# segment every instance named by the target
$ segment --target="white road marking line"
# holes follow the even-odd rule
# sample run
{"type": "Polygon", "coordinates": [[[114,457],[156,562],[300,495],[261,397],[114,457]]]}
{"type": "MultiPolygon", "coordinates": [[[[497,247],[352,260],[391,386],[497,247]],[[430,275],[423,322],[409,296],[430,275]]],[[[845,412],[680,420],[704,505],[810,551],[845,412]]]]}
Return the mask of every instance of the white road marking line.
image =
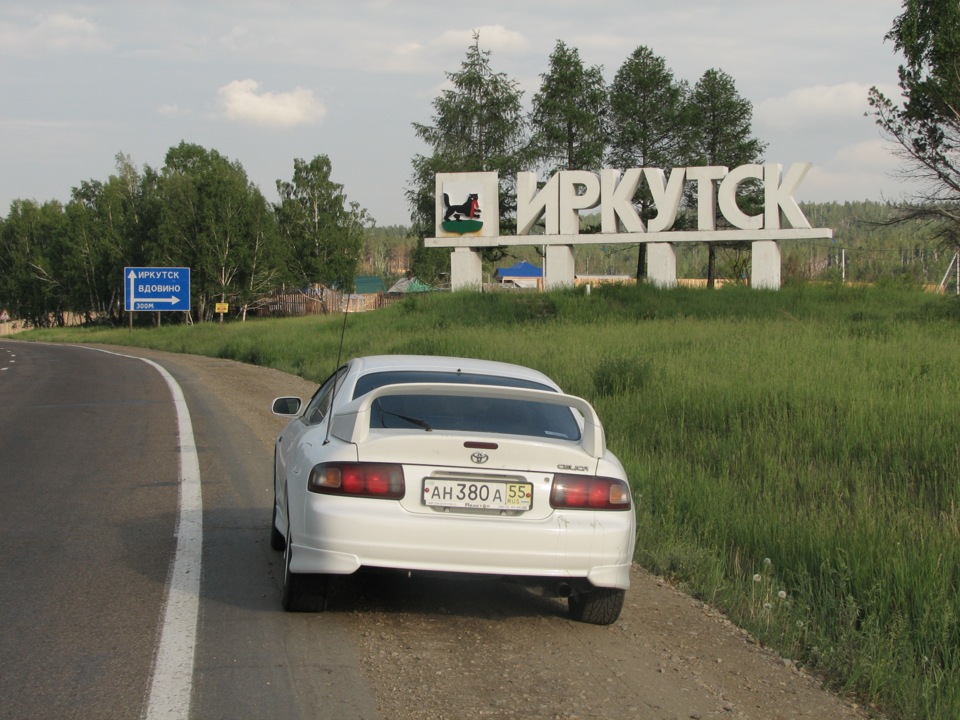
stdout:
{"type": "Polygon", "coordinates": [[[202,536],[202,498],[199,462],[189,411],[181,389],[172,376],[157,363],[141,358],[159,371],[167,383],[173,396],[178,418],[180,453],[180,490],[176,553],[170,578],[159,647],[156,656],[148,701],[144,716],[145,720],[189,718],[200,591],[202,536]]]}
{"type": "Polygon", "coordinates": [[[173,397],[177,416],[180,453],[179,513],[176,531],[177,542],[175,557],[169,578],[159,643],[154,663],[147,702],[142,716],[143,720],[186,720],[189,716],[193,676],[199,606],[202,546],[202,494],[198,455],[189,410],[180,386],[168,371],[154,361],[88,347],[110,354],[139,359],[153,366],[165,380],[173,397]]]}

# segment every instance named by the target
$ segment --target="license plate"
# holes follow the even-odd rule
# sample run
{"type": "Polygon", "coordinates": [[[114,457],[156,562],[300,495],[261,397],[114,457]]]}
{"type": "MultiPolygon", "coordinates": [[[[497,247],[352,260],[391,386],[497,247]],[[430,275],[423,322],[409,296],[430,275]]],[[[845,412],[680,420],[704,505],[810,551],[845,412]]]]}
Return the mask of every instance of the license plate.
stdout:
{"type": "Polygon", "coordinates": [[[525,511],[530,509],[532,502],[532,484],[519,482],[493,482],[438,479],[425,479],[423,490],[424,503],[429,506],[459,508],[525,511]]]}

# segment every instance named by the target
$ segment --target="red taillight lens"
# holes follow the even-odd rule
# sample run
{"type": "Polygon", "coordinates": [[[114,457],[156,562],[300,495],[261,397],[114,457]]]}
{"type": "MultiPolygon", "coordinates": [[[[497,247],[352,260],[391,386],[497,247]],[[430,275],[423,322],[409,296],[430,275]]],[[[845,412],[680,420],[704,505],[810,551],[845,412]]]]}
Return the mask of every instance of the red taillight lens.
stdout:
{"type": "Polygon", "coordinates": [[[403,499],[405,486],[402,466],[394,464],[362,463],[332,463],[316,465],[312,470],[308,483],[308,490],[314,493],[387,499],[403,499]]]}
{"type": "Polygon", "coordinates": [[[550,505],[556,509],[623,510],[631,508],[631,499],[629,487],[624,481],[614,478],[556,474],[554,478],[550,496],[550,505]]]}

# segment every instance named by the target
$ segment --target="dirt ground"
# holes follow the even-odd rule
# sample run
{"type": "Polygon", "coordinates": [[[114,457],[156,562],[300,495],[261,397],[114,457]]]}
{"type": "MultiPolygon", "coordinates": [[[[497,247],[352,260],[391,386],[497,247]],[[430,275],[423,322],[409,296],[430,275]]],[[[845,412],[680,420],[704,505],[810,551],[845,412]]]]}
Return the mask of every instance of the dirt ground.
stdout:
{"type": "MultiPolygon", "coordinates": [[[[354,636],[361,667],[375,691],[382,716],[388,720],[490,718],[603,719],[638,718],[660,720],[726,718],[765,720],[796,718],[865,718],[869,715],[855,704],[823,690],[820,682],[775,653],[764,648],[713,609],[673,588],[668,582],[635,568],[621,619],[607,628],[568,621],[563,602],[545,599],[501,582],[422,579],[396,575],[351,578],[334,586],[328,612],[341,616],[354,636]]],[[[117,348],[121,352],[175,361],[196,373],[257,433],[269,451],[284,421],[268,412],[271,399],[284,394],[310,395],[316,386],[289,375],[228,361],[117,348]]]]}

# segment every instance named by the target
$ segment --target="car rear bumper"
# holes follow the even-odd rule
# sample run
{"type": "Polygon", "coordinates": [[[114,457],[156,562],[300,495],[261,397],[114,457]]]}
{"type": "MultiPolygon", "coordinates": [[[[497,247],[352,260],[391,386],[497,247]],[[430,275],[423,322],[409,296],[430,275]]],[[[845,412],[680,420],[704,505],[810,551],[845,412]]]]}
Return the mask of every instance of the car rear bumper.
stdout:
{"type": "Polygon", "coordinates": [[[301,573],[351,574],[363,566],[421,571],[552,578],[584,578],[595,586],[627,589],[635,538],[634,511],[554,511],[549,517],[537,520],[520,518],[463,515],[446,512],[428,516],[406,512],[397,501],[311,496],[307,500],[301,531],[294,531],[290,571],[301,573]]]}

